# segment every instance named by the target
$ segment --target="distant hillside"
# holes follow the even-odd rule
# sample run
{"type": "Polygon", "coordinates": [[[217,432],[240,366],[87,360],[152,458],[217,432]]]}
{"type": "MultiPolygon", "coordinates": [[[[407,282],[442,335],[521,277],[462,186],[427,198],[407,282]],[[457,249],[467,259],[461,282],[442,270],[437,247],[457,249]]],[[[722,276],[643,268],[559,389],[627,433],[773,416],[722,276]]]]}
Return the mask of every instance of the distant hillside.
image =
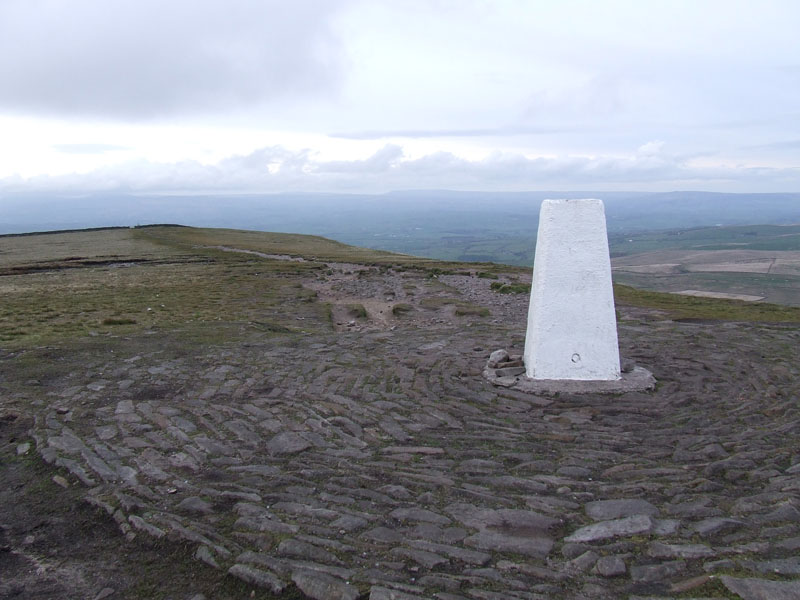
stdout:
{"type": "Polygon", "coordinates": [[[800,223],[800,194],[728,194],[700,192],[643,193],[633,192],[534,192],[514,193],[433,191],[398,191],[381,195],[310,194],[169,196],[125,194],[98,194],[75,196],[32,194],[0,195],[0,233],[5,233],[173,222],[202,227],[224,227],[321,235],[354,245],[449,260],[472,261],[493,261],[519,265],[531,265],[540,201],[549,197],[598,197],[605,200],[609,232],[613,234],[724,225],[800,223]]]}

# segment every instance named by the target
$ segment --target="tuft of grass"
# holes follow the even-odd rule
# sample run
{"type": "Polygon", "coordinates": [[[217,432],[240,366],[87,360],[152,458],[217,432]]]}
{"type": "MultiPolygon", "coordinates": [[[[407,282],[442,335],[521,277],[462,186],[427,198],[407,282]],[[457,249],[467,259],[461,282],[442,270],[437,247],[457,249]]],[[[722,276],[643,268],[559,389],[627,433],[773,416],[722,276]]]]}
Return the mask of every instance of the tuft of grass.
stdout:
{"type": "Polygon", "coordinates": [[[368,316],[366,309],[363,304],[357,303],[359,304],[352,304],[347,306],[347,311],[350,316],[355,318],[364,319],[368,316]]]}
{"type": "Polygon", "coordinates": [[[454,313],[458,316],[473,316],[486,317],[490,315],[490,311],[487,308],[475,305],[469,305],[465,303],[457,306],[454,313]]]}
{"type": "Polygon", "coordinates": [[[494,279],[494,280],[498,279],[498,275],[497,274],[485,271],[481,271],[477,273],[477,277],[479,278],[494,279]]]}
{"type": "Polygon", "coordinates": [[[113,317],[111,318],[107,318],[102,321],[103,325],[113,326],[118,325],[133,325],[137,324],[137,320],[132,318],[125,318],[113,317]]]}
{"type": "Polygon", "coordinates": [[[392,306],[392,311],[393,315],[397,316],[401,316],[408,313],[413,311],[413,306],[409,304],[405,303],[399,303],[392,306]]]}
{"type": "Polygon", "coordinates": [[[531,285],[522,283],[504,283],[497,281],[499,282],[494,282],[490,285],[491,289],[498,293],[507,294],[515,293],[514,294],[530,293],[531,285]]]}

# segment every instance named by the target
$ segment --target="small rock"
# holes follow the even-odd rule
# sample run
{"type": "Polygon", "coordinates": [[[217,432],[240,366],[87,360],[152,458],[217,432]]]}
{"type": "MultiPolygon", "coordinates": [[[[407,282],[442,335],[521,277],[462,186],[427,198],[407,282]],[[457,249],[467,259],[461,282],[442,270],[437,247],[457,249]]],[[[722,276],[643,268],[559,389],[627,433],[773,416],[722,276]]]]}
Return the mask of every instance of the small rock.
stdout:
{"type": "Polygon", "coordinates": [[[213,512],[211,504],[196,496],[191,496],[186,498],[177,504],[176,508],[185,512],[201,514],[209,514],[213,512]]]}
{"type": "Polygon", "coordinates": [[[111,596],[115,593],[114,588],[106,587],[99,591],[97,595],[94,598],[94,600],[102,600],[111,596]]]}
{"type": "Polygon", "coordinates": [[[716,553],[710,548],[702,544],[668,544],[656,541],[650,544],[647,551],[648,555],[654,558],[685,558],[689,559],[711,557],[716,553]]]}
{"type": "Polygon", "coordinates": [[[695,531],[702,537],[706,538],[718,536],[724,533],[729,533],[739,529],[746,524],[742,521],[735,519],[719,517],[711,517],[698,522],[694,526],[695,531]]]}
{"type": "Polygon", "coordinates": [[[422,596],[411,594],[397,590],[377,586],[373,586],[370,591],[369,600],[423,600],[422,596]]]}
{"type": "Polygon", "coordinates": [[[19,444],[16,449],[16,454],[19,456],[23,455],[28,453],[31,447],[31,446],[30,442],[26,442],[19,444]]]}
{"type": "Polygon", "coordinates": [[[494,371],[497,377],[514,377],[525,373],[525,369],[524,365],[519,367],[514,367],[498,368],[494,371]]]}
{"type": "Polygon", "coordinates": [[[800,581],[775,581],[753,578],[738,578],[726,575],[719,578],[725,587],[732,592],[738,595],[744,600],[797,600],[800,596],[800,581]]]}
{"type": "Polygon", "coordinates": [[[272,574],[266,571],[241,564],[235,564],[227,571],[230,575],[248,583],[271,590],[275,594],[280,594],[286,587],[284,583],[272,574]]]}
{"type": "Polygon", "coordinates": [[[489,357],[488,364],[489,368],[496,368],[500,363],[508,361],[509,355],[507,351],[503,349],[499,349],[491,353],[489,357]]]}
{"type": "Polygon", "coordinates": [[[702,575],[693,578],[675,583],[670,586],[670,591],[676,593],[682,593],[704,585],[713,579],[713,575],[702,575]]]}
{"type": "Polygon", "coordinates": [[[626,518],[600,522],[579,529],[569,536],[564,539],[565,542],[590,542],[612,538],[629,536],[648,532],[653,528],[653,523],[650,517],[646,515],[636,515],[626,518]]]}
{"type": "Polygon", "coordinates": [[[69,488],[69,483],[63,476],[59,475],[55,475],[52,477],[52,481],[61,487],[65,489],[69,488]]]}
{"type": "Polygon", "coordinates": [[[219,568],[219,564],[217,563],[210,550],[206,545],[200,545],[197,549],[195,553],[195,558],[205,563],[214,568],[219,568]]]}
{"type": "Polygon", "coordinates": [[[567,571],[575,573],[580,573],[589,571],[595,564],[599,558],[599,555],[590,549],[567,563],[566,567],[567,571]]]}
{"type": "Polygon", "coordinates": [[[283,432],[272,438],[266,445],[269,453],[273,455],[290,454],[295,454],[303,451],[313,446],[310,442],[296,432],[283,432]]]}
{"type": "Polygon", "coordinates": [[[542,559],[548,555],[553,545],[553,540],[542,534],[535,536],[518,536],[491,530],[483,530],[465,540],[466,545],[483,550],[517,553],[542,559]]]}
{"type": "Polygon", "coordinates": [[[331,575],[318,571],[314,571],[306,569],[297,569],[292,574],[292,579],[297,586],[305,595],[314,600],[355,600],[360,596],[358,588],[347,583],[331,575]]]}
{"type": "Polygon", "coordinates": [[[644,515],[653,516],[659,513],[658,509],[651,503],[641,499],[615,499],[611,500],[603,500],[590,502],[586,504],[584,508],[587,515],[595,520],[600,521],[623,518],[635,515],[644,515]]]}
{"type": "Polygon", "coordinates": [[[800,575],[800,557],[790,557],[792,558],[776,559],[751,563],[760,573],[772,573],[784,575],[800,575]]]}
{"type": "Polygon", "coordinates": [[[606,556],[598,559],[595,565],[595,569],[597,573],[604,577],[614,577],[626,574],[627,568],[623,559],[617,556],[606,556]]]}
{"type": "Polygon", "coordinates": [[[315,562],[331,564],[341,564],[341,561],[333,554],[324,549],[307,542],[291,538],[288,538],[281,541],[277,548],[277,554],[284,556],[294,557],[315,562]]]}
{"type": "Polygon", "coordinates": [[[723,559],[705,563],[703,566],[703,570],[708,573],[712,573],[716,571],[729,571],[734,569],[738,566],[733,560],[729,559],[723,559]]]}
{"type": "Polygon", "coordinates": [[[674,576],[684,570],[686,565],[684,561],[673,561],[664,563],[649,565],[643,565],[631,567],[630,572],[633,581],[642,582],[658,582],[674,576]]]}

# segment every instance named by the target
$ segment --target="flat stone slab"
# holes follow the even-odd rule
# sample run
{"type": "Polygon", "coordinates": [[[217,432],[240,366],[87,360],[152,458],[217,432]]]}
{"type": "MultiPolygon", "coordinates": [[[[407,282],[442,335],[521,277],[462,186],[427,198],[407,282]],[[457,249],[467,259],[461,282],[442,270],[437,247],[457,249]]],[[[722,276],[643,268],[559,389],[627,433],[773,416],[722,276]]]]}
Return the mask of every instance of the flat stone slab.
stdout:
{"type": "Polygon", "coordinates": [[[620,380],[557,380],[535,379],[529,378],[523,374],[512,376],[505,376],[501,374],[505,369],[492,369],[487,367],[483,371],[483,376],[494,385],[536,395],[553,395],[562,393],[575,394],[614,394],[630,392],[651,391],[655,389],[656,381],[651,372],[641,367],[636,367],[630,372],[622,374],[620,380]]]}
{"type": "Polygon", "coordinates": [[[800,581],[789,581],[785,582],[768,580],[753,578],[738,578],[730,576],[721,576],[720,580],[726,588],[739,596],[744,600],[795,600],[800,597],[800,581]]]}
{"type": "Polygon", "coordinates": [[[629,517],[601,522],[586,526],[579,529],[569,536],[565,538],[565,542],[592,542],[609,539],[617,537],[623,537],[650,532],[653,527],[653,521],[648,515],[635,515],[629,517]]]}
{"type": "Polygon", "coordinates": [[[655,516],[659,512],[657,507],[643,499],[613,499],[607,500],[592,501],[586,504],[584,508],[587,515],[593,519],[598,521],[615,519],[637,515],[642,515],[655,516]]]}

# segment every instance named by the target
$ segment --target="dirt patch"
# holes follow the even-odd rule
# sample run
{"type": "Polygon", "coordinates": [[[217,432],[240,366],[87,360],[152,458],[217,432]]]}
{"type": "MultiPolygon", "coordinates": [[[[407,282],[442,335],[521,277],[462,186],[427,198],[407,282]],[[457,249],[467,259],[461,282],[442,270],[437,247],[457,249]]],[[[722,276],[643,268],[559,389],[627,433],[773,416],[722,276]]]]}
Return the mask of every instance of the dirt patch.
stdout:
{"type": "Polygon", "coordinates": [[[683,290],[674,293],[681,295],[684,295],[700,297],[714,298],[746,301],[751,302],[764,300],[764,296],[759,296],[743,294],[739,294],[716,292],[697,290],[683,290]]]}

